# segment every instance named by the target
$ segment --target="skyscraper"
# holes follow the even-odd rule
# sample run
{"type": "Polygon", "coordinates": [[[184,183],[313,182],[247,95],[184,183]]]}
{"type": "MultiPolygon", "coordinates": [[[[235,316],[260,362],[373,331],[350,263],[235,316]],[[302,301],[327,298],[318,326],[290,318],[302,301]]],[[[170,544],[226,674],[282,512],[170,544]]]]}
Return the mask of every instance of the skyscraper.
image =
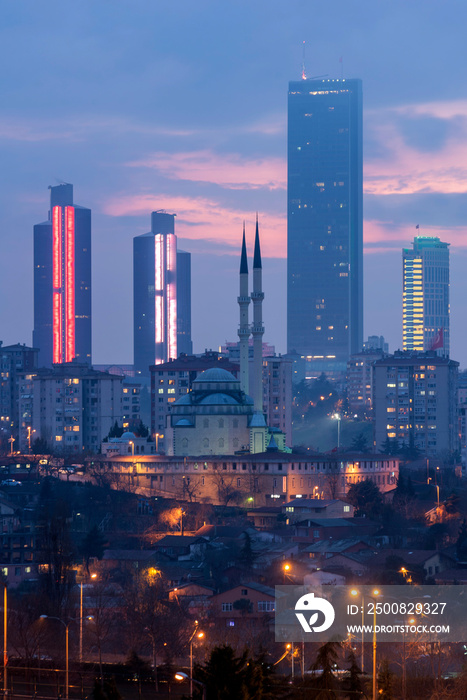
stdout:
{"type": "Polygon", "coordinates": [[[70,362],[76,357],[80,362],[91,363],[91,210],[73,204],[73,185],[64,183],[50,188],[50,209],[47,221],[34,226],[34,320],[33,345],[39,349],[39,366],[49,367],[56,363],[70,362]]]}
{"type": "Polygon", "coordinates": [[[450,341],[449,321],[450,317],[449,290],[449,244],[441,241],[438,237],[416,236],[412,244],[413,249],[403,249],[403,349],[420,351],[437,350],[438,355],[449,357],[450,341]]]}
{"type": "Polygon", "coordinates": [[[175,215],[160,211],[151,213],[151,232],[134,237],[134,363],[136,372],[139,376],[150,377],[149,367],[176,359],[180,351],[191,351],[191,255],[183,251],[177,252],[177,241],[174,231],[174,223],[175,215]]]}
{"type": "Polygon", "coordinates": [[[288,353],[295,351],[306,358],[308,369],[319,371],[345,371],[349,355],[361,350],[363,339],[363,270],[362,163],[362,85],[360,80],[304,80],[289,84],[288,111],[288,290],[287,315],[288,353]]]}

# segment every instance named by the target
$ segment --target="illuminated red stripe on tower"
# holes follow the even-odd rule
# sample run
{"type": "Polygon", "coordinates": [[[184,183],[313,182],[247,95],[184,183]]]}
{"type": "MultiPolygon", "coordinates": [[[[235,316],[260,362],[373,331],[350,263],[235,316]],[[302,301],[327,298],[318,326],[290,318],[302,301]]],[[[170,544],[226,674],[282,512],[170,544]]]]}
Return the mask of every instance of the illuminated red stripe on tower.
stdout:
{"type": "Polygon", "coordinates": [[[53,209],[52,225],[53,231],[53,336],[53,363],[61,363],[63,360],[62,345],[62,243],[62,226],[61,207],[56,205],[53,209]]]}
{"type": "Polygon", "coordinates": [[[75,230],[74,207],[65,207],[65,362],[71,362],[75,355],[75,230]]]}

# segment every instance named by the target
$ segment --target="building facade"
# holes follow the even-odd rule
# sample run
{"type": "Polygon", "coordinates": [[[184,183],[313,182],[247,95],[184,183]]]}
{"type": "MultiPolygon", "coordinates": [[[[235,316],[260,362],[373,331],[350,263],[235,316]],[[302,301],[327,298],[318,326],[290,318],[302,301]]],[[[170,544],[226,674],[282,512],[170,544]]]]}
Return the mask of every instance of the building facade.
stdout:
{"type": "Polygon", "coordinates": [[[347,394],[350,410],[362,416],[371,414],[373,406],[373,385],[374,377],[373,368],[376,361],[383,358],[386,353],[379,349],[368,349],[351,356],[347,364],[347,394]]]}
{"type": "Polygon", "coordinates": [[[261,454],[211,455],[202,458],[191,456],[135,456],[107,458],[101,455],[90,457],[86,464],[86,474],[92,477],[111,476],[113,485],[148,495],[225,505],[242,504],[250,508],[268,505],[280,505],[297,498],[331,499],[344,498],[352,484],[368,479],[377,485],[382,493],[394,489],[399,473],[399,459],[380,454],[342,453],[338,456],[318,454],[301,455],[274,451],[261,454]]]}
{"type": "Polygon", "coordinates": [[[345,373],[348,357],[362,348],[363,336],[363,306],[362,123],[362,85],[360,80],[304,80],[289,84],[288,109],[288,146],[287,339],[288,353],[299,353],[314,372],[333,371],[345,373]]]}
{"type": "Polygon", "coordinates": [[[19,344],[8,346],[3,346],[0,340],[0,434],[1,444],[4,451],[26,451],[29,446],[32,427],[30,406],[26,405],[24,398],[28,393],[27,388],[30,384],[30,378],[37,369],[38,349],[19,344]]]}
{"type": "Polygon", "coordinates": [[[403,350],[420,352],[435,349],[438,355],[449,357],[450,343],[449,260],[449,244],[441,241],[437,237],[416,236],[412,244],[412,249],[403,249],[403,350]]]}
{"type": "Polygon", "coordinates": [[[97,453],[101,443],[115,422],[122,426],[122,377],[92,370],[87,364],[72,362],[54,366],[53,370],[40,369],[34,378],[33,421],[35,436],[44,439],[53,451],[80,453],[87,451],[97,453]]]}
{"type": "Polygon", "coordinates": [[[151,232],[133,238],[134,289],[134,362],[136,375],[148,378],[150,366],[164,363],[177,358],[181,348],[191,349],[191,255],[183,251],[177,252],[177,241],[174,230],[175,215],[162,211],[156,211],[151,214],[151,232]]]}
{"type": "Polygon", "coordinates": [[[292,446],[292,360],[280,356],[263,357],[262,367],[263,377],[263,406],[266,417],[267,425],[271,428],[277,429],[284,433],[287,446],[292,446]]]}
{"type": "Polygon", "coordinates": [[[39,349],[39,367],[50,367],[54,364],[71,361],[75,358],[81,362],[91,363],[92,330],[91,325],[91,210],[73,204],[73,187],[70,183],[50,187],[50,209],[47,221],[34,226],[34,320],[33,345],[39,349]]]}
{"type": "Polygon", "coordinates": [[[387,440],[397,441],[400,445],[414,446],[419,449],[421,454],[428,456],[435,456],[441,453],[452,452],[458,449],[457,394],[457,379],[459,363],[437,355],[434,350],[423,353],[399,351],[374,363],[374,395],[373,399],[374,413],[375,447],[380,450],[387,440]]]}

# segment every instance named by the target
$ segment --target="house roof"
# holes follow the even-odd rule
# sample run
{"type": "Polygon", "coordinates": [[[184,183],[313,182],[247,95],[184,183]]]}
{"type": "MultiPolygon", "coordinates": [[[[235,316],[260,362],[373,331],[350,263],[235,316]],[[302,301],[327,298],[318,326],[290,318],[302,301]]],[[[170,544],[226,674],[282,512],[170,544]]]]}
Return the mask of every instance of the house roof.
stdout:
{"type": "Polygon", "coordinates": [[[359,544],[363,545],[363,548],[368,548],[368,543],[364,540],[360,538],[349,538],[351,539],[331,540],[326,540],[312,544],[304,549],[303,552],[316,553],[338,553],[343,552],[352,547],[359,544]]]}

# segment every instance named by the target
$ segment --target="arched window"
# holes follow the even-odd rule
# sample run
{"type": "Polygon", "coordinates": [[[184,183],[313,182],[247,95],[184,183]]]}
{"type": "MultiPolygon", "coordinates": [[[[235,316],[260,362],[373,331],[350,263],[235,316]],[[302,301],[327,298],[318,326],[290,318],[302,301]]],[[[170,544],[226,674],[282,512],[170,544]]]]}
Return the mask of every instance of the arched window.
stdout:
{"type": "Polygon", "coordinates": [[[218,427],[220,428],[224,428],[224,419],[220,418],[219,420],[218,418],[218,427]]]}
{"type": "Polygon", "coordinates": [[[187,448],[188,446],[188,440],[186,437],[182,439],[182,446],[183,448],[187,448]]]}
{"type": "Polygon", "coordinates": [[[209,440],[208,438],[204,438],[203,441],[203,446],[204,448],[208,448],[209,446],[209,440]]]}
{"type": "Polygon", "coordinates": [[[208,428],[209,426],[209,420],[206,418],[204,418],[203,421],[203,428],[208,428]]]}
{"type": "Polygon", "coordinates": [[[238,428],[238,419],[233,419],[233,429],[238,428]]]}
{"type": "Polygon", "coordinates": [[[234,438],[233,441],[233,447],[236,448],[238,447],[238,438],[234,438]]]}
{"type": "Polygon", "coordinates": [[[218,441],[218,447],[220,448],[224,448],[224,439],[222,438],[221,437],[218,441]]]}

